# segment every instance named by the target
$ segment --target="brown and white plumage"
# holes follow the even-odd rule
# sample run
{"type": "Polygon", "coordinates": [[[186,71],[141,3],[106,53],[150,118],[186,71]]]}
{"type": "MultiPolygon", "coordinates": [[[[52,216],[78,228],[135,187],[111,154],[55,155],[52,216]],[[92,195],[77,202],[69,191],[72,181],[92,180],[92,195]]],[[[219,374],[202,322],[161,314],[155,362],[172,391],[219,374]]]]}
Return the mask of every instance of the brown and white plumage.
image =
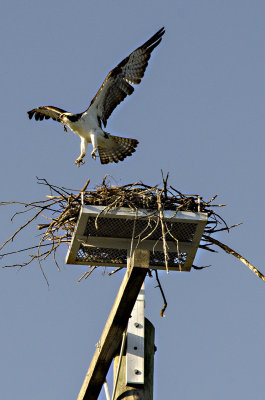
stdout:
{"type": "Polygon", "coordinates": [[[126,157],[132,154],[137,146],[138,142],[136,139],[124,138],[111,135],[102,130],[102,123],[106,128],[108,118],[116,107],[124,100],[127,95],[131,95],[134,90],[132,85],[140,83],[145,71],[152,52],[160,43],[165,32],[165,28],[162,28],[141,46],[134,51],[114,68],[108,75],[86,111],[78,114],[73,114],[57,107],[49,106],[38,107],[27,112],[30,119],[34,116],[36,120],[41,120],[50,118],[63,124],[65,131],[69,127],[72,131],[81,137],[81,153],[75,162],[79,166],[81,162],[84,163],[83,159],[86,153],[87,144],[91,142],[93,146],[92,157],[95,159],[97,150],[102,164],[121,161],[126,157]]]}
{"type": "Polygon", "coordinates": [[[134,152],[138,142],[136,139],[124,138],[125,137],[114,136],[109,134],[110,144],[108,147],[109,141],[106,141],[102,144],[98,143],[98,151],[100,159],[102,164],[106,164],[111,162],[115,162],[122,161],[128,156],[129,156],[134,152]]]}

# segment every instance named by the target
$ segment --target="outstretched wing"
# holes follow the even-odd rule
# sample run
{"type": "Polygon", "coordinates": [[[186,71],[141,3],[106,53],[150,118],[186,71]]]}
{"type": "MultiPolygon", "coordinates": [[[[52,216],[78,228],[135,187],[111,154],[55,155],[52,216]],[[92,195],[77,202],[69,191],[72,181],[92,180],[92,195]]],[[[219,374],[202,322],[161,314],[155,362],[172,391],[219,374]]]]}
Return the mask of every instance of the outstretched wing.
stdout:
{"type": "Polygon", "coordinates": [[[61,115],[65,113],[66,113],[66,111],[62,109],[56,107],[50,106],[40,106],[42,107],[38,107],[29,111],[28,112],[29,120],[30,118],[31,120],[35,113],[35,119],[38,120],[48,119],[51,118],[56,121],[61,122],[61,115]]]}
{"type": "Polygon", "coordinates": [[[89,108],[95,108],[98,117],[106,127],[107,120],[115,108],[124,100],[127,95],[131,95],[133,93],[134,89],[131,84],[139,84],[144,74],[152,52],[160,43],[165,32],[165,28],[162,28],[141,46],[134,51],[114,68],[107,76],[101,87],[92,101],[89,108]]]}

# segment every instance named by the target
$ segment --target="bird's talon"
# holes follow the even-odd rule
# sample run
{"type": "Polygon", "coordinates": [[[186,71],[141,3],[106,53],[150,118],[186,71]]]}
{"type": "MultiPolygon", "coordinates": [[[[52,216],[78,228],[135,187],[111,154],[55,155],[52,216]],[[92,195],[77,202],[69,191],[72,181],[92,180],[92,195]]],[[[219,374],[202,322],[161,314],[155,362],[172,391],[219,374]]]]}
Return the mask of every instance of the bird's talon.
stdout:
{"type": "Polygon", "coordinates": [[[96,153],[96,151],[93,151],[91,154],[92,157],[95,161],[97,157],[98,157],[96,153]]]}
{"type": "Polygon", "coordinates": [[[80,163],[83,164],[86,162],[82,159],[77,159],[75,162],[75,164],[79,167],[80,167],[80,163]]]}

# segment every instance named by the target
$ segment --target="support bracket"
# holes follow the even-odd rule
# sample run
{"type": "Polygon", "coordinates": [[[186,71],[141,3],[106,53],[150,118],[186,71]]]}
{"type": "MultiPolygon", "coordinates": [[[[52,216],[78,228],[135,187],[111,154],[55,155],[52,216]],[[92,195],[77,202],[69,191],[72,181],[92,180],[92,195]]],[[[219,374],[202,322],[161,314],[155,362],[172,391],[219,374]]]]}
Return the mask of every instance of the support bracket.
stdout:
{"type": "Polygon", "coordinates": [[[144,384],[144,319],[145,297],[145,288],[143,283],[130,317],[128,324],[127,335],[127,342],[126,365],[126,385],[135,384],[144,384]]]}

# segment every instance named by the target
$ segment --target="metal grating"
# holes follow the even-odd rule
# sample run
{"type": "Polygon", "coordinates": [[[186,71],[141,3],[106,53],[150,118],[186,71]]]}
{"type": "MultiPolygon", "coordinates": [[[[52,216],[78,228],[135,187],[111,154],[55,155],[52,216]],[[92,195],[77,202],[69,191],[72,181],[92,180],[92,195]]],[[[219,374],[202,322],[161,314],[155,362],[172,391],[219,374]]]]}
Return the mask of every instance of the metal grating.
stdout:
{"type": "MultiPolygon", "coordinates": [[[[102,248],[96,247],[85,246],[81,244],[76,258],[77,263],[96,265],[102,265],[121,266],[126,266],[127,262],[127,249],[102,248]]],[[[168,253],[168,266],[172,268],[177,268],[181,265],[182,268],[187,258],[187,253],[181,252],[179,254],[175,253],[168,253]]],[[[163,251],[155,251],[150,253],[150,267],[165,267],[165,257],[163,251]]]]}
{"type": "MultiPolygon", "coordinates": [[[[84,232],[84,236],[101,237],[114,237],[131,239],[134,231],[134,238],[141,239],[146,237],[150,240],[159,240],[162,236],[161,224],[157,223],[157,219],[145,218],[134,219],[106,218],[99,217],[96,222],[96,217],[88,217],[86,227],[84,232]]],[[[172,223],[169,219],[165,223],[171,234],[167,234],[167,241],[175,242],[175,238],[182,242],[192,242],[197,225],[196,223],[190,223],[176,222],[172,223]]]]}
{"type": "Polygon", "coordinates": [[[84,246],[81,244],[76,258],[76,262],[80,262],[90,264],[94,264],[106,265],[104,264],[113,265],[126,265],[127,261],[127,250],[121,249],[106,248],[92,247],[84,246]]]}
{"type": "MultiPolygon", "coordinates": [[[[104,206],[83,206],[80,211],[80,214],[66,259],[66,264],[85,264],[101,266],[127,266],[127,256],[136,249],[149,251],[150,259],[150,268],[157,269],[165,269],[165,261],[164,257],[161,224],[157,212],[141,209],[136,211],[126,208],[119,208],[106,211],[104,206]]],[[[190,270],[206,224],[208,216],[206,213],[185,211],[181,211],[175,212],[167,209],[164,213],[164,221],[166,228],[166,238],[168,257],[168,267],[175,270],[190,270]]]]}
{"type": "MultiPolygon", "coordinates": [[[[181,252],[180,251],[179,255],[176,253],[168,253],[168,266],[171,268],[175,268],[180,266],[180,264],[182,268],[187,258],[187,253],[181,252]]],[[[150,252],[150,266],[155,267],[165,267],[165,258],[164,253],[159,251],[154,251],[156,252],[150,252]]]]}

